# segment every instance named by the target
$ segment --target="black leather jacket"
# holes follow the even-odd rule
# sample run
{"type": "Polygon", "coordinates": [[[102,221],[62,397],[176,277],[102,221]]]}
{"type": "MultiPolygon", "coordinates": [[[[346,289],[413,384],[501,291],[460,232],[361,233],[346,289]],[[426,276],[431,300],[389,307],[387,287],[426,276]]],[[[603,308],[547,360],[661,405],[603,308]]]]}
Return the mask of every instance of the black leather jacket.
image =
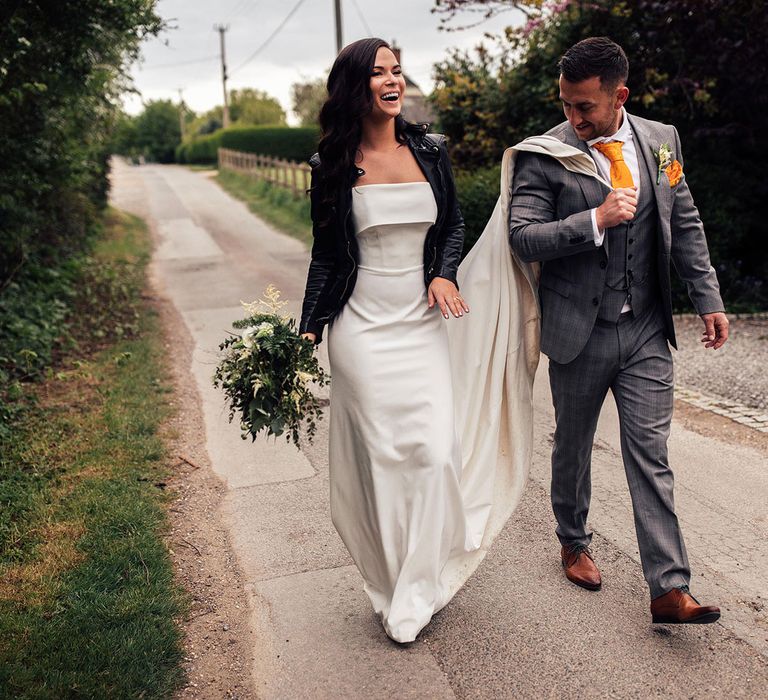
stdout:
{"type": "MultiPolygon", "coordinates": [[[[316,153],[309,162],[312,167],[311,212],[314,238],[299,331],[314,333],[320,343],[324,328],[344,306],[355,286],[358,262],[358,247],[351,219],[352,195],[351,189],[343,192],[329,218],[326,204],[322,203],[315,187],[320,159],[316,153]]],[[[405,130],[406,143],[414,155],[432,189],[437,205],[437,219],[427,232],[424,248],[424,281],[427,288],[434,277],[442,277],[456,283],[456,274],[463,248],[464,223],[459,206],[444,136],[427,133],[427,124],[408,124],[405,130]]],[[[365,172],[356,167],[352,183],[365,172]]]]}

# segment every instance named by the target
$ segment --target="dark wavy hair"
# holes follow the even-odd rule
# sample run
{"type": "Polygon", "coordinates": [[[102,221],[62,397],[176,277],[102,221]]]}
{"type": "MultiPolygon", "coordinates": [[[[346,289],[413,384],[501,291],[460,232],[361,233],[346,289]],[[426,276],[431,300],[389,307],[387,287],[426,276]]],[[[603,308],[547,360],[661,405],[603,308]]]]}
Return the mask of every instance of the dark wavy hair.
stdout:
{"type": "MultiPolygon", "coordinates": [[[[323,203],[334,205],[340,192],[352,185],[351,174],[353,170],[362,135],[362,119],[371,112],[373,105],[373,96],[370,89],[370,80],[377,52],[381,48],[391,48],[387,42],[378,38],[367,38],[353,42],[342,49],[332,66],[327,82],[328,97],[321,109],[319,117],[321,134],[318,150],[321,161],[318,172],[320,176],[317,186],[323,203]]],[[[405,141],[404,132],[407,122],[398,115],[395,125],[397,138],[401,143],[405,141]]]]}

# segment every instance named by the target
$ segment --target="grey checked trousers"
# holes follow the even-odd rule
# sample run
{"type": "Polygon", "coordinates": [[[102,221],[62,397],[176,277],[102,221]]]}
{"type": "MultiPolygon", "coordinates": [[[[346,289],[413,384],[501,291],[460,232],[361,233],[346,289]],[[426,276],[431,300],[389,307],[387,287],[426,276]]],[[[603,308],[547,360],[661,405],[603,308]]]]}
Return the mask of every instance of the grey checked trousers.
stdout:
{"type": "Polygon", "coordinates": [[[635,526],[644,575],[653,599],[690,581],[690,571],[685,547],[674,508],[673,490],[674,478],[668,463],[667,445],[673,409],[673,361],[664,333],[661,313],[657,308],[636,318],[630,312],[614,325],[598,320],[585,347],[575,360],[567,364],[548,363],[556,423],[552,463],[551,499],[557,523],[557,535],[563,545],[577,543],[588,545],[593,534],[586,529],[591,493],[591,458],[594,436],[601,408],[610,388],[619,413],[622,456],[633,506],[635,526]]]}

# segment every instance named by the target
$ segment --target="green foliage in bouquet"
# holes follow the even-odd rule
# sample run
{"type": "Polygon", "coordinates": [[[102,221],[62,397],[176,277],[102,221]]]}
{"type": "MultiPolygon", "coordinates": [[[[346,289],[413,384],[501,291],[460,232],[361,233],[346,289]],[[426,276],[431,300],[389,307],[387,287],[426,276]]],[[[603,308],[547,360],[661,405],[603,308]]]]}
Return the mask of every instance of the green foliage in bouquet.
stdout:
{"type": "Polygon", "coordinates": [[[294,319],[280,314],[280,310],[287,302],[279,300],[279,291],[271,284],[265,292],[262,300],[244,305],[246,318],[233,322],[233,327],[242,330],[240,334],[232,334],[218,346],[223,355],[214,375],[214,386],[222,388],[229,402],[229,421],[239,414],[243,440],[250,436],[254,440],[261,431],[277,436],[284,434],[298,447],[301,424],[305,421],[310,441],[316,433],[316,421],[322,418],[321,404],[311,390],[311,385],[325,386],[331,380],[318,363],[312,342],[301,338],[297,331],[294,319]]]}

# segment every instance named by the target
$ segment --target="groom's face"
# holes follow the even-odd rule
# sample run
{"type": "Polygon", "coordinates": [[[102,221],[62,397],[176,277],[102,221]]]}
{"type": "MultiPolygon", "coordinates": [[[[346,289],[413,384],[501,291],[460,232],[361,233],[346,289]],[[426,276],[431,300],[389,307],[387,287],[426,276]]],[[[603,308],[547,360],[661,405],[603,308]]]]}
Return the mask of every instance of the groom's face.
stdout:
{"type": "Polygon", "coordinates": [[[628,89],[622,83],[611,89],[607,89],[603,86],[599,77],[593,77],[580,82],[569,82],[561,75],[559,83],[561,100],[566,118],[574,129],[579,139],[587,141],[599,137],[612,135],[620,128],[621,108],[628,96],[628,89]]]}

